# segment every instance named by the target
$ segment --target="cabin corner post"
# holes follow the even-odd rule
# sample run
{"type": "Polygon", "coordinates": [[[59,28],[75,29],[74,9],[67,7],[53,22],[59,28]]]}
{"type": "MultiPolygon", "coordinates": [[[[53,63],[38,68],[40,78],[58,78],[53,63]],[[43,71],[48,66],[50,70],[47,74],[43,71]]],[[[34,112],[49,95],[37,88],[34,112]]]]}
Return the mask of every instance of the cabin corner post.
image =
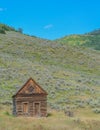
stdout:
{"type": "Polygon", "coordinates": [[[12,98],[13,102],[13,109],[12,113],[15,117],[17,113],[16,112],[16,98],[14,97],[12,98]]]}

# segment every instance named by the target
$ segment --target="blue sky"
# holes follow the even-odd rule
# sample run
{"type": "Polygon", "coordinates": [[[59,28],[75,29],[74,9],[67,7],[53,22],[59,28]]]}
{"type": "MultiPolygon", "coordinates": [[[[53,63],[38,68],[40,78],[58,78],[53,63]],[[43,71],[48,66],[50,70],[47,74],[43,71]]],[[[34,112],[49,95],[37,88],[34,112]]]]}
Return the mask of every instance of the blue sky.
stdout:
{"type": "Polygon", "coordinates": [[[51,39],[55,39],[60,38],[66,35],[75,34],[83,34],[92,30],[100,28],[100,0],[0,0],[0,22],[11,26],[16,28],[23,28],[23,32],[30,35],[34,35],[42,38],[51,39]]]}

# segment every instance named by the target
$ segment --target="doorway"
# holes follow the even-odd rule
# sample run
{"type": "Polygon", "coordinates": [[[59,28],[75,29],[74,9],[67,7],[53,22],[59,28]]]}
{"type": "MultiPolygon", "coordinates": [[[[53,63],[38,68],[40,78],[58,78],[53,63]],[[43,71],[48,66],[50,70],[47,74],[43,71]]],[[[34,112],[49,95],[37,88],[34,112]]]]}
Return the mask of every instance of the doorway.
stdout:
{"type": "Polygon", "coordinates": [[[35,106],[35,116],[40,116],[40,103],[36,103],[34,104],[35,106]]]}
{"type": "Polygon", "coordinates": [[[28,114],[28,103],[23,103],[23,112],[24,114],[28,114]]]}

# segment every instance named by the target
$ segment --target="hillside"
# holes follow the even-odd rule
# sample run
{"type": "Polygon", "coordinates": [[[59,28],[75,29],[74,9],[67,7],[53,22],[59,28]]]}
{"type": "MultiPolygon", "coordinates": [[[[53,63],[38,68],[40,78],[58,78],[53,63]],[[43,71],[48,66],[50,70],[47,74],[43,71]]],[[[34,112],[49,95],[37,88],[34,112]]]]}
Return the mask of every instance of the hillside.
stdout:
{"type": "MultiPolygon", "coordinates": [[[[15,31],[6,31],[6,33],[4,34],[0,34],[0,103],[3,104],[8,104],[12,103],[11,97],[16,91],[18,89],[26,82],[29,77],[33,77],[34,81],[35,80],[49,93],[48,98],[48,105],[55,109],[61,110],[66,109],[66,105],[70,106],[71,109],[80,108],[90,107],[94,112],[100,112],[99,108],[100,108],[100,72],[100,52],[98,51],[83,47],[77,46],[71,46],[68,44],[62,44],[61,40],[60,42],[55,41],[51,41],[35,37],[28,36],[15,31]]],[[[72,43],[76,43],[77,40],[73,40],[74,42],[72,43]]],[[[76,38],[74,39],[77,39],[77,35],[76,38]]]]}
{"type": "Polygon", "coordinates": [[[96,50],[100,50],[100,30],[95,30],[91,32],[83,35],[72,35],[66,36],[62,38],[55,40],[56,41],[62,44],[68,44],[74,46],[79,46],[88,47],[96,50]]]}
{"type": "Polygon", "coordinates": [[[2,34],[6,34],[6,31],[16,31],[14,32],[18,31],[16,30],[12,27],[10,27],[7,25],[0,23],[0,33],[2,34]]]}

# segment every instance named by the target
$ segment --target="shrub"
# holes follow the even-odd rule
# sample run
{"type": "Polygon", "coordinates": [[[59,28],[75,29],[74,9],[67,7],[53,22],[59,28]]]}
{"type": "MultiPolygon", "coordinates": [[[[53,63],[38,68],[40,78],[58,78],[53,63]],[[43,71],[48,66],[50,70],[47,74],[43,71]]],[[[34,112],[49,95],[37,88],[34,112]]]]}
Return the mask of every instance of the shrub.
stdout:
{"type": "Polygon", "coordinates": [[[73,117],[74,115],[74,114],[70,106],[68,106],[70,105],[66,106],[66,108],[64,112],[66,116],[73,117]]]}
{"type": "Polygon", "coordinates": [[[100,114],[100,108],[95,108],[94,107],[93,112],[98,114],[99,112],[100,114]]]}
{"type": "Polygon", "coordinates": [[[1,28],[0,31],[1,34],[6,34],[5,30],[1,28]]]}
{"type": "Polygon", "coordinates": [[[8,100],[4,101],[1,103],[4,105],[12,105],[12,101],[8,100]]]}
{"type": "Polygon", "coordinates": [[[85,104],[81,102],[82,103],[78,103],[77,106],[77,107],[81,108],[85,108],[85,104]]]}
{"type": "Polygon", "coordinates": [[[89,104],[92,108],[99,107],[100,107],[100,103],[99,100],[91,100],[89,103],[89,104]]]}
{"type": "Polygon", "coordinates": [[[47,113],[47,117],[53,116],[52,115],[52,113],[47,113]]]}
{"type": "Polygon", "coordinates": [[[69,110],[66,110],[65,113],[66,116],[73,117],[74,116],[73,111],[69,110]]]}
{"type": "Polygon", "coordinates": [[[8,31],[14,31],[16,30],[12,27],[10,27],[4,24],[1,24],[0,26],[3,30],[8,31]]]}

